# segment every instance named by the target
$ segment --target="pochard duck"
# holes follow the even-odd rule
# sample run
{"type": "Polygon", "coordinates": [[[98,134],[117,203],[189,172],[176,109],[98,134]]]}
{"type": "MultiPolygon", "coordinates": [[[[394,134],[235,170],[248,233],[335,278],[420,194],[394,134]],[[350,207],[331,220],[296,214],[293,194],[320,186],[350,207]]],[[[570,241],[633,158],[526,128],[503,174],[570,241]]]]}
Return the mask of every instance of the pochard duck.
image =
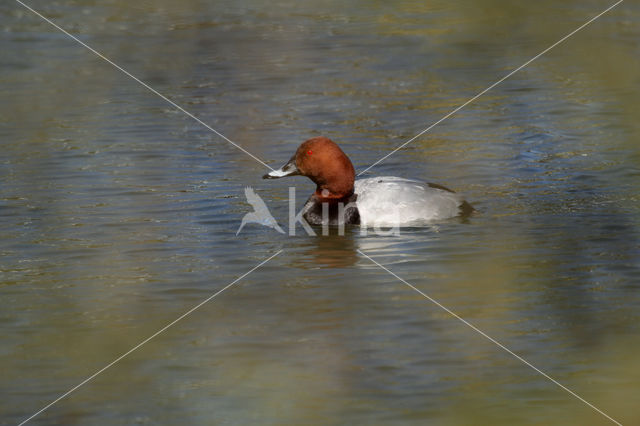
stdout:
{"type": "Polygon", "coordinates": [[[302,215],[307,222],[315,225],[359,224],[363,226],[396,226],[418,225],[458,216],[469,216],[475,209],[455,192],[441,185],[397,177],[387,176],[355,180],[355,170],[350,160],[337,144],[325,137],[315,137],[302,143],[293,156],[284,166],[263,176],[266,180],[299,175],[308,177],[317,185],[316,190],[304,205],[302,215]]]}

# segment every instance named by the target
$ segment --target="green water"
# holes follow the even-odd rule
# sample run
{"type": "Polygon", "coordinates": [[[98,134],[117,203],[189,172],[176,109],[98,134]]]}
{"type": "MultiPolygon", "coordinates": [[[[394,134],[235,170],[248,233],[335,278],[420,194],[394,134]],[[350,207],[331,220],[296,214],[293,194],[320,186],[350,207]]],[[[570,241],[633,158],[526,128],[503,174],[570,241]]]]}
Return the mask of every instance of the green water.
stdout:
{"type": "MultiPolygon", "coordinates": [[[[0,424],[16,425],[277,251],[281,254],[33,419],[32,424],[611,424],[606,418],[362,256],[363,252],[621,423],[638,425],[640,301],[640,102],[640,6],[628,0],[365,174],[392,175],[438,182],[461,192],[481,212],[470,218],[403,230],[399,236],[363,235],[352,229],[344,236],[310,237],[300,227],[295,238],[252,223],[235,236],[242,217],[251,210],[243,194],[249,185],[266,201],[275,218],[287,229],[288,185],[296,185],[299,207],[314,187],[302,177],[267,182],[260,178],[268,169],[102,60],[16,2],[6,0],[0,8],[0,424]]],[[[336,140],[361,171],[612,4],[600,1],[307,2],[262,2],[34,0],[28,4],[273,167],[282,166],[302,140],[321,134],[336,140]]]]}

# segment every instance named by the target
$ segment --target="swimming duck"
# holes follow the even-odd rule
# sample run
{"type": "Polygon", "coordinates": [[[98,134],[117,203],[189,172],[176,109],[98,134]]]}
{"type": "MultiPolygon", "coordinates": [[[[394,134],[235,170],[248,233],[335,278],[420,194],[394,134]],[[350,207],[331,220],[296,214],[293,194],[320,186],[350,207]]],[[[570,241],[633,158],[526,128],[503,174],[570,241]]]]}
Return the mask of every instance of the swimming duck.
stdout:
{"type": "Polygon", "coordinates": [[[325,137],[315,137],[302,143],[293,156],[284,166],[263,176],[266,180],[299,175],[308,177],[317,185],[316,190],[303,206],[302,216],[310,224],[321,225],[327,221],[329,225],[348,224],[359,224],[365,226],[399,226],[418,225],[458,216],[469,216],[475,209],[455,192],[441,185],[397,177],[386,176],[355,180],[355,170],[350,160],[337,144],[325,137]]]}

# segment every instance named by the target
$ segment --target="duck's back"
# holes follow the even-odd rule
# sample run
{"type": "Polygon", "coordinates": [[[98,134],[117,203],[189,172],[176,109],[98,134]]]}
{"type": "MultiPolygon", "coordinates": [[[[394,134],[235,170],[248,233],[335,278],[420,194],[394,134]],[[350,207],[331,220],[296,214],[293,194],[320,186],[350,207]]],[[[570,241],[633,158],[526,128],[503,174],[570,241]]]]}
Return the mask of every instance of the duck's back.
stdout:
{"type": "Polygon", "coordinates": [[[464,214],[466,210],[474,210],[461,196],[439,185],[397,177],[387,176],[356,180],[354,190],[357,195],[357,202],[361,223],[365,225],[417,225],[453,217],[464,214]]]}

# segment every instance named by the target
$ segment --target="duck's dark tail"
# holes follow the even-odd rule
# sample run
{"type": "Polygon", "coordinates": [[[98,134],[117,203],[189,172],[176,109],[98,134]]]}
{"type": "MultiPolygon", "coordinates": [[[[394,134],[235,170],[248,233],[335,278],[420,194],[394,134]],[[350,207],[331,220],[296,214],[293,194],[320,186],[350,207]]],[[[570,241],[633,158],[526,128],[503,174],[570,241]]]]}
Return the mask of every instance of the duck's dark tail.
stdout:
{"type": "Polygon", "coordinates": [[[466,201],[463,200],[459,207],[460,211],[460,216],[463,217],[467,217],[469,216],[477,210],[470,204],[466,201]]]}

